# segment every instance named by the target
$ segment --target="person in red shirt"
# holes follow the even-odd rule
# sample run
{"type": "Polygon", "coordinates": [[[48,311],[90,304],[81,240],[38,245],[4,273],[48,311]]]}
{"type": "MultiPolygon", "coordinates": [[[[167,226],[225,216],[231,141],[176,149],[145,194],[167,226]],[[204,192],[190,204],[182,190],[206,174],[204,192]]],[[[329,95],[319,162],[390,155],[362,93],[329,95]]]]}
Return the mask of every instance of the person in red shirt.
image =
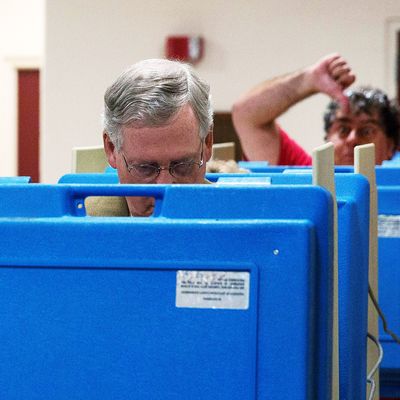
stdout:
{"type": "Polygon", "coordinates": [[[312,65],[299,71],[276,78],[262,83],[239,98],[232,108],[232,119],[247,160],[266,160],[272,165],[311,165],[311,156],[283,130],[275,120],[296,103],[317,93],[327,94],[331,99],[324,116],[325,140],[332,142],[334,146],[336,165],[350,165],[354,163],[353,155],[355,146],[368,143],[375,143],[376,163],[380,164],[385,160],[391,159],[399,143],[400,119],[400,112],[395,102],[389,100],[385,93],[379,89],[364,87],[353,90],[347,89],[355,82],[355,76],[348,64],[339,54],[332,54],[324,57],[312,65]]]}

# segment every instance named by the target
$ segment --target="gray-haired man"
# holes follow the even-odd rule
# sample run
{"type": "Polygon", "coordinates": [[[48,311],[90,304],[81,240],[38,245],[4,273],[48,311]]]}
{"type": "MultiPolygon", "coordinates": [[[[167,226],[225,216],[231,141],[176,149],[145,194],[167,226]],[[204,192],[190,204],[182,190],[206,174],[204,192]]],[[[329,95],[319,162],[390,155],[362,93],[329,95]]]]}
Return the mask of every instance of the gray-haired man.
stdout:
{"type": "MultiPolygon", "coordinates": [[[[105,151],[110,165],[117,169],[120,183],[150,184],[159,183],[165,184],[174,183],[204,183],[206,163],[211,158],[213,139],[213,114],[210,99],[209,86],[197,76],[191,66],[183,63],[161,59],[151,59],[136,63],[120,75],[105,92],[104,129],[103,137],[105,151]]],[[[86,203],[87,212],[92,215],[119,215],[148,216],[153,213],[154,199],[147,197],[127,197],[111,204],[109,200],[97,198],[96,202],[86,203]]]]}

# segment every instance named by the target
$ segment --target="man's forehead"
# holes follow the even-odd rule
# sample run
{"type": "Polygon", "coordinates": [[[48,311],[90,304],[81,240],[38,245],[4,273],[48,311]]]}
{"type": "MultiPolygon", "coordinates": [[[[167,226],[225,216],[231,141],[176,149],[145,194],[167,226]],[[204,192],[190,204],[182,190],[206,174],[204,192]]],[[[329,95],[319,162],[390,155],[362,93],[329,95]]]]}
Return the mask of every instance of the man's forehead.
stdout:
{"type": "Polygon", "coordinates": [[[161,124],[152,124],[136,123],[123,126],[122,131],[124,140],[141,141],[145,142],[160,141],[164,141],[169,139],[175,141],[188,141],[196,139],[199,135],[199,123],[192,109],[188,104],[182,108],[168,120],[161,124]]]}
{"type": "Polygon", "coordinates": [[[151,154],[156,153],[160,154],[171,153],[186,153],[195,152],[198,147],[199,147],[201,140],[197,130],[177,131],[173,131],[169,133],[162,130],[156,131],[150,130],[146,132],[128,131],[124,132],[122,148],[125,151],[134,152],[137,154],[151,154]]]}

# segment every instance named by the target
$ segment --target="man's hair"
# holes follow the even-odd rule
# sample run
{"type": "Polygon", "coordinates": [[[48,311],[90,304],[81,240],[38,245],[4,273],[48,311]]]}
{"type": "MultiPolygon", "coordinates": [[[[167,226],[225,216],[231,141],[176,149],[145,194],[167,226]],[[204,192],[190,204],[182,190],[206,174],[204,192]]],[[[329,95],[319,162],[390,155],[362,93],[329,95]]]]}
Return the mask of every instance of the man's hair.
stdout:
{"type": "Polygon", "coordinates": [[[163,59],[150,59],[136,63],[123,72],[106,91],[104,97],[104,106],[103,123],[105,132],[119,151],[122,145],[122,126],[151,127],[164,126],[183,106],[189,104],[194,112],[199,124],[199,135],[202,140],[206,137],[213,125],[213,115],[209,85],[198,77],[191,66],[180,62],[163,59]]]}
{"type": "MultiPolygon", "coordinates": [[[[396,148],[399,144],[400,134],[400,112],[398,104],[395,100],[390,100],[384,92],[379,89],[368,87],[362,87],[355,89],[351,89],[345,92],[349,99],[351,112],[355,114],[360,113],[365,113],[370,115],[374,112],[377,112],[384,132],[387,137],[392,139],[396,148]]],[[[327,134],[336,117],[336,113],[340,106],[337,101],[332,100],[328,105],[324,115],[324,129],[327,134]]]]}

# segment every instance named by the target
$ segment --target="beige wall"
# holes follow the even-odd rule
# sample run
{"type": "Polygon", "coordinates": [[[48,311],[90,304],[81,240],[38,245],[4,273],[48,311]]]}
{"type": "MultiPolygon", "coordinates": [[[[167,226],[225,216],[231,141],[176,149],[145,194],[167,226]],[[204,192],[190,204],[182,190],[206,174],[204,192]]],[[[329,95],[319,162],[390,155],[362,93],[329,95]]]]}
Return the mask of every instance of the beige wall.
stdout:
{"type": "Polygon", "coordinates": [[[0,15],[0,142],[2,147],[0,161],[0,175],[15,175],[17,171],[17,110],[16,106],[17,98],[17,89],[16,70],[20,68],[33,67],[41,67],[44,50],[44,40],[45,0],[22,0],[0,1],[1,10],[0,15]]]}
{"type": "MultiPolygon", "coordinates": [[[[358,82],[390,89],[387,77],[389,70],[385,63],[387,18],[397,16],[400,22],[400,2],[396,0],[357,0],[333,3],[327,0],[234,0],[230,2],[215,0],[199,0],[193,1],[171,0],[148,1],[138,0],[59,0],[47,1],[45,78],[41,152],[42,181],[55,182],[61,175],[70,171],[72,147],[101,144],[101,125],[102,97],[105,89],[126,66],[143,58],[162,57],[165,37],[171,34],[202,35],[205,39],[205,57],[196,67],[200,74],[211,84],[215,111],[229,111],[234,100],[241,92],[263,80],[313,62],[321,56],[331,52],[339,52],[347,58],[358,75],[358,82]]],[[[322,113],[326,100],[321,94],[292,109],[281,120],[282,125],[309,150],[322,142],[322,113]]]]}

